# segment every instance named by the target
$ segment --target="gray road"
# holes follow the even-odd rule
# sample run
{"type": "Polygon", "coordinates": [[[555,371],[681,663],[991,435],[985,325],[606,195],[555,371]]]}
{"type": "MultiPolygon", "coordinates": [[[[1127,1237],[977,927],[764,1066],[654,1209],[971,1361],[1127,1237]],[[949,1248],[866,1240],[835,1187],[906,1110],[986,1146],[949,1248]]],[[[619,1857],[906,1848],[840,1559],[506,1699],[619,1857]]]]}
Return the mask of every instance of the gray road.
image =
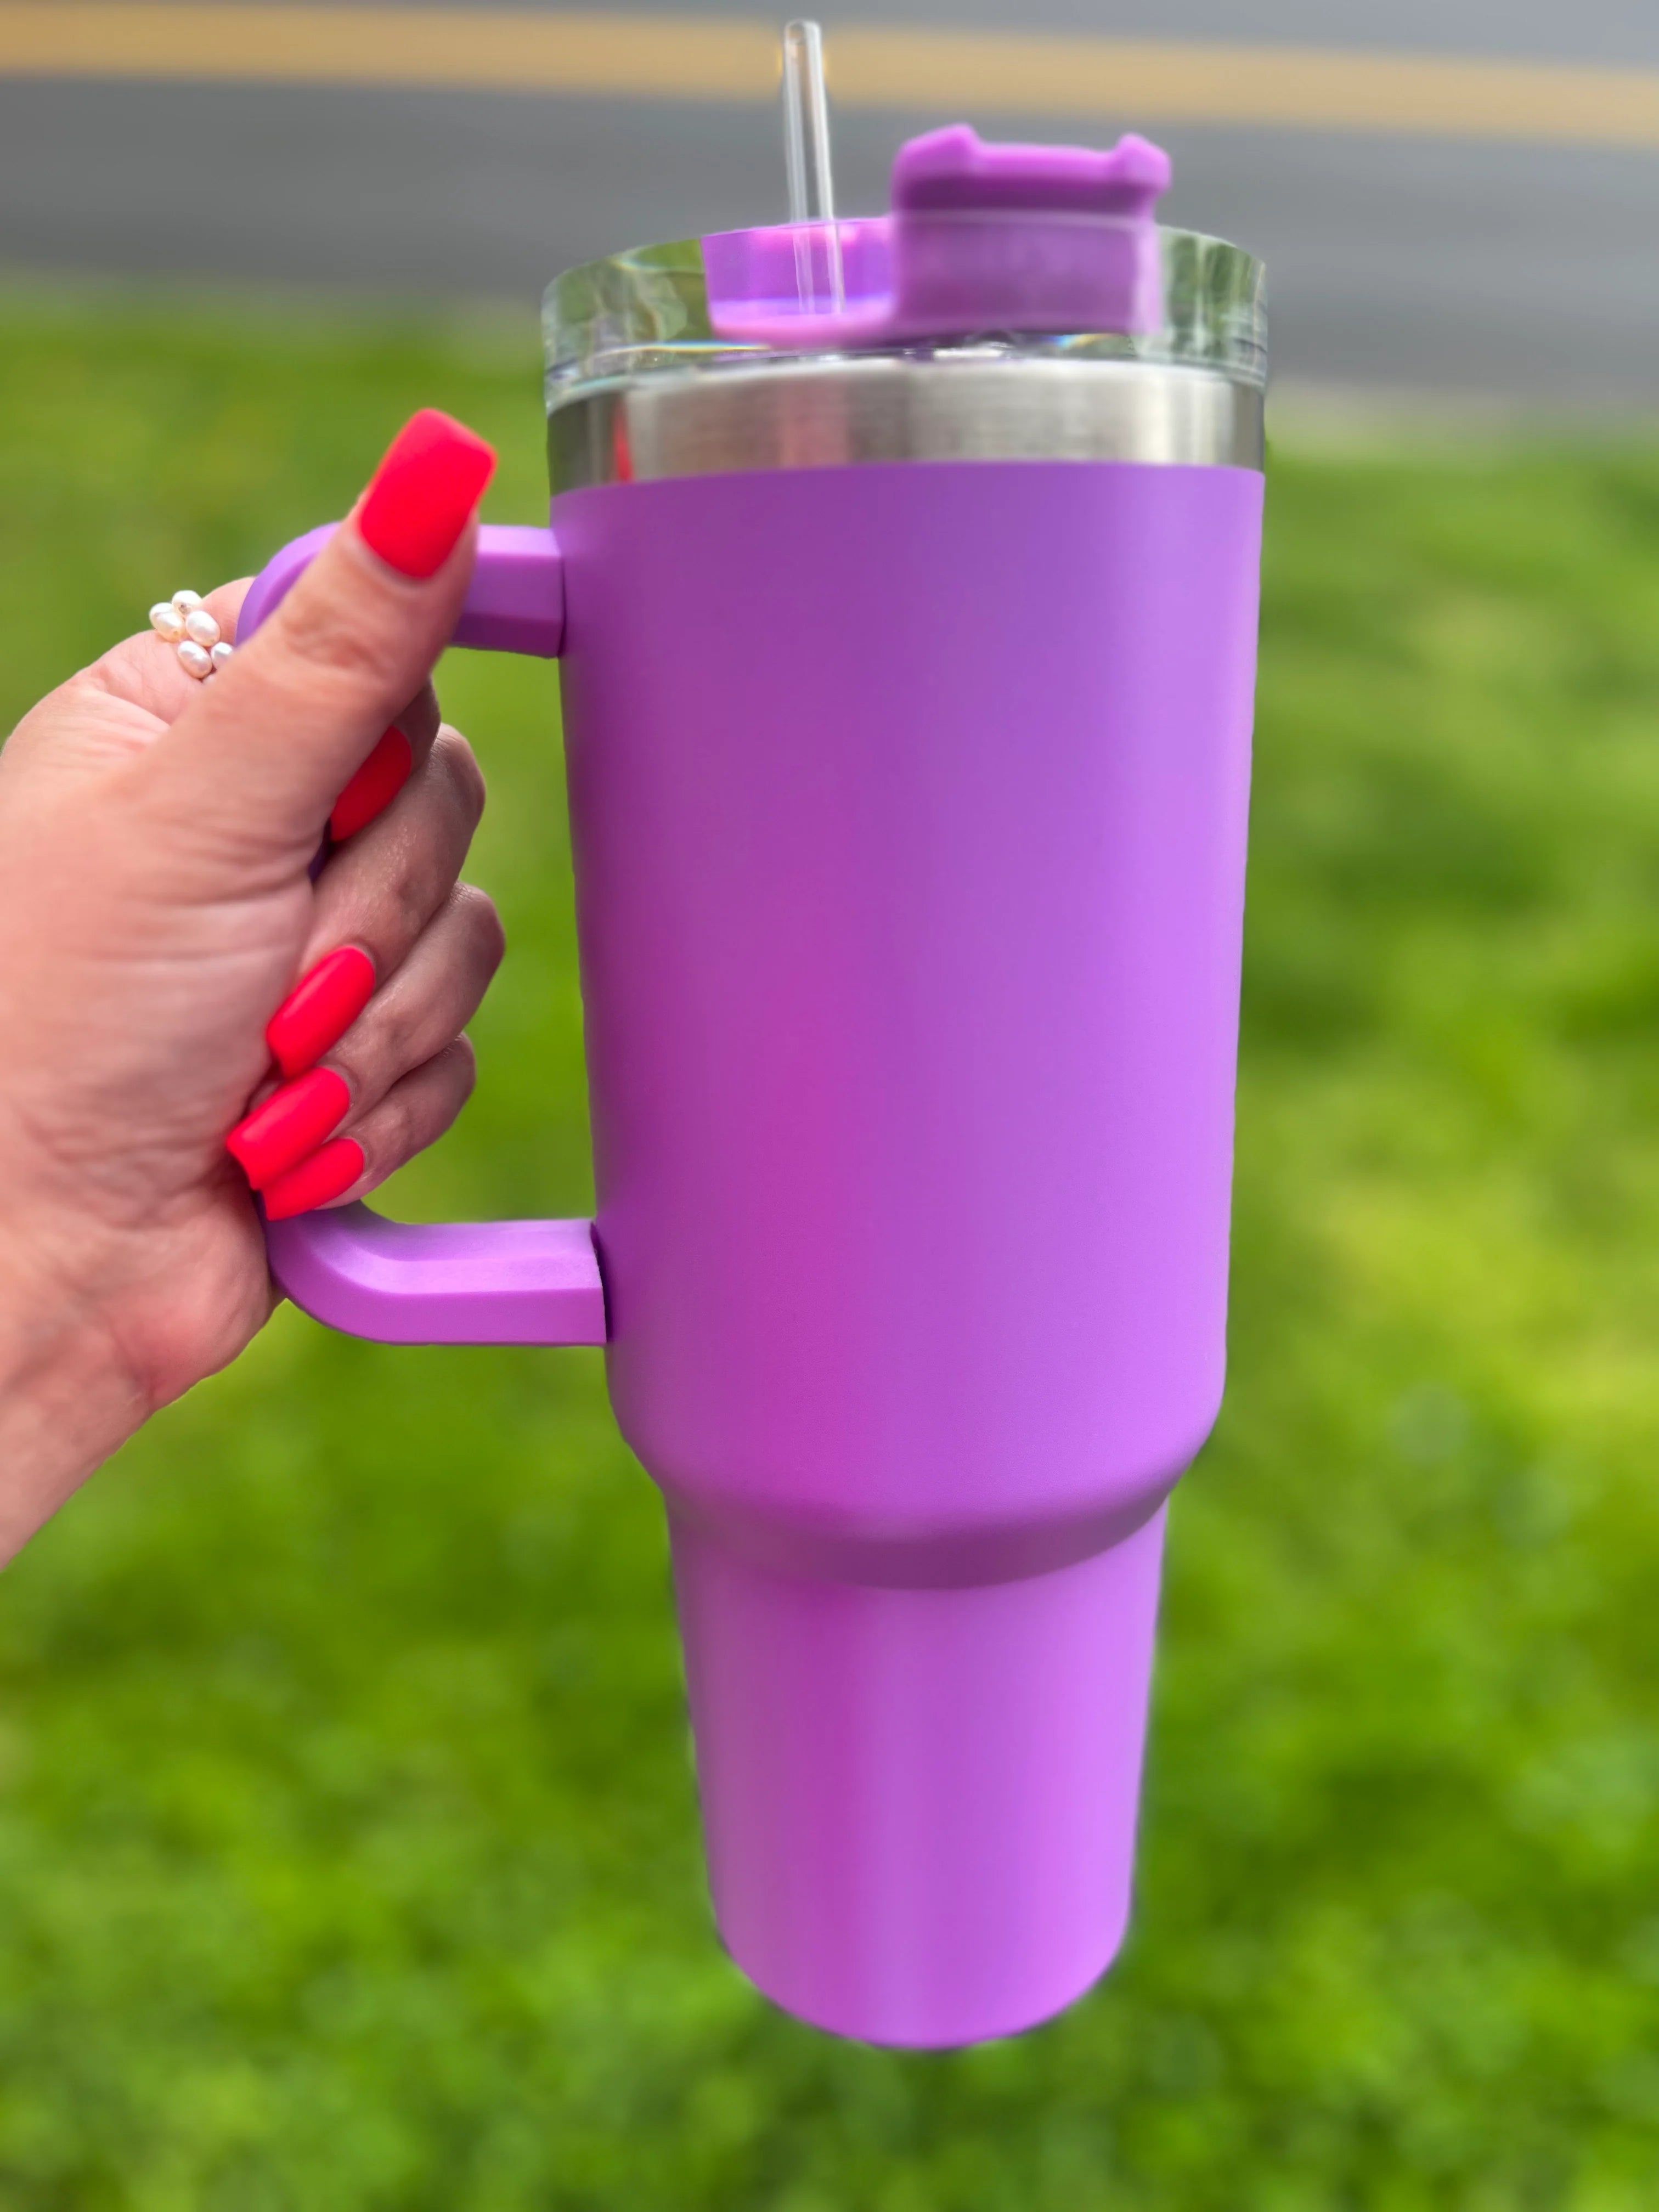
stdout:
{"type": "MultiPolygon", "coordinates": [[[[271,278],[370,293],[464,293],[534,298],[558,267],[622,245],[763,219],[781,212],[781,178],[774,118],[759,109],[460,94],[0,81],[0,260],[62,269],[271,278]]],[[[1275,368],[1288,378],[1368,386],[1492,392],[1563,404],[1659,406],[1659,155],[1189,125],[1153,130],[1176,161],[1170,216],[1245,242],[1269,262],[1275,368]]],[[[829,35],[841,19],[1395,49],[1659,68],[1659,0],[1583,0],[1572,9],[1522,0],[895,0],[840,10],[821,0],[829,35]]],[[[901,137],[953,116],[920,109],[913,115],[840,114],[836,138],[840,197],[849,210],[884,205],[887,166],[901,137]]],[[[1030,118],[973,116],[987,132],[1033,136],[1030,118]]],[[[775,17],[780,9],[723,0],[717,12],[775,17]]],[[[658,12],[716,13],[690,0],[652,0],[658,12]]]]}

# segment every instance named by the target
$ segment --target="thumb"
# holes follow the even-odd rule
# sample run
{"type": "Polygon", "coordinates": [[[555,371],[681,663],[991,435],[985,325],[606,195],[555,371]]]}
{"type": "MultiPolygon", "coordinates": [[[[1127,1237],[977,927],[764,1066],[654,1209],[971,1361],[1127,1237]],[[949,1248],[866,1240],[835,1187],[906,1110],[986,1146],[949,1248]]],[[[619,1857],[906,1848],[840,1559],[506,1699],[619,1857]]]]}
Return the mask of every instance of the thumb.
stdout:
{"type": "Polygon", "coordinates": [[[185,708],[139,765],[151,806],[202,851],[232,852],[243,865],[281,873],[309,862],[337,795],[406,702],[421,690],[456,624],[473,567],[477,506],[495,468],[495,451],[464,425],[432,409],[415,415],[392,442],[359,504],[258,632],[185,708]]]}

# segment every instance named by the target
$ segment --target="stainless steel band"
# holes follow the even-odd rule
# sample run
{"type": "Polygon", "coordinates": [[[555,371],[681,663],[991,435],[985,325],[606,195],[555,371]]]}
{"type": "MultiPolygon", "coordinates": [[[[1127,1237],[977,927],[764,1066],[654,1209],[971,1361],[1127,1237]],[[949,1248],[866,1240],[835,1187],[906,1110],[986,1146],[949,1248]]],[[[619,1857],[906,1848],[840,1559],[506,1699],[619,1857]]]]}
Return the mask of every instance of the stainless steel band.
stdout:
{"type": "Polygon", "coordinates": [[[554,493],[598,484],[726,472],[914,460],[1097,460],[1262,467],[1262,392],[1210,369],[1122,360],[1030,358],[978,348],[932,356],[875,356],[824,361],[774,361],[688,372],[661,369],[580,391],[555,406],[549,416],[550,470],[554,493]]]}

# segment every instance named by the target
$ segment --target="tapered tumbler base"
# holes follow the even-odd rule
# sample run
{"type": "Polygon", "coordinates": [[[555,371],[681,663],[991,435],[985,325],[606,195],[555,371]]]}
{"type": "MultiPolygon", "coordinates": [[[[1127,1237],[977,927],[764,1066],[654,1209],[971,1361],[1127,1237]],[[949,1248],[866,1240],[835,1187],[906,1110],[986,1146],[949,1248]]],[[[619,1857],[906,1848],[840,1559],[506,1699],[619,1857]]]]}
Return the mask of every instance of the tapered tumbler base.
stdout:
{"type": "Polygon", "coordinates": [[[949,2048],[1031,2027],[1076,1999],[1111,1963],[1127,1920],[1164,1517],[1163,1510],[1112,1549],[1060,1571],[1015,1582],[959,1588],[898,1589],[796,1578],[756,1566],[705,1529],[676,1523],[672,1546],[713,1897],[722,1937],[738,1966],[781,2007],[831,2033],[884,2045],[949,2048]]]}

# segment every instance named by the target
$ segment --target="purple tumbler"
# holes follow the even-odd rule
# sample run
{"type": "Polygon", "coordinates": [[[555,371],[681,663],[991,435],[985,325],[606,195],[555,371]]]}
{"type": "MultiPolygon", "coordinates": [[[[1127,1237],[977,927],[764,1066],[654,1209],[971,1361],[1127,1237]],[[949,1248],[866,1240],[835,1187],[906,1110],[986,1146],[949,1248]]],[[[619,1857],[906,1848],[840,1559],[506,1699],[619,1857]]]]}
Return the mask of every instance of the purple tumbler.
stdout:
{"type": "MultiPolygon", "coordinates": [[[[272,1226],[272,1268],[295,1302],[337,1328],[396,1341],[603,1342],[617,1419],[667,1504],[714,1911],[732,1956],[781,2006],[827,2030],[890,2045],[951,2046],[1024,2028],[1062,2008],[1107,1967],[1126,1928],[1167,1495],[1212,1425],[1223,1387],[1231,1144],[1262,483],[1260,269],[1236,247],[1152,223],[1164,157],[1134,139],[1109,155],[984,145],[957,130],[903,150],[889,218],[759,232],[624,254],[561,277],[548,298],[551,530],[488,530],[459,641],[561,655],[597,1192],[596,1222],[416,1229],[352,1206],[272,1226]]],[[[315,536],[280,555],[249,596],[245,635],[310,558],[315,536]]]]}

